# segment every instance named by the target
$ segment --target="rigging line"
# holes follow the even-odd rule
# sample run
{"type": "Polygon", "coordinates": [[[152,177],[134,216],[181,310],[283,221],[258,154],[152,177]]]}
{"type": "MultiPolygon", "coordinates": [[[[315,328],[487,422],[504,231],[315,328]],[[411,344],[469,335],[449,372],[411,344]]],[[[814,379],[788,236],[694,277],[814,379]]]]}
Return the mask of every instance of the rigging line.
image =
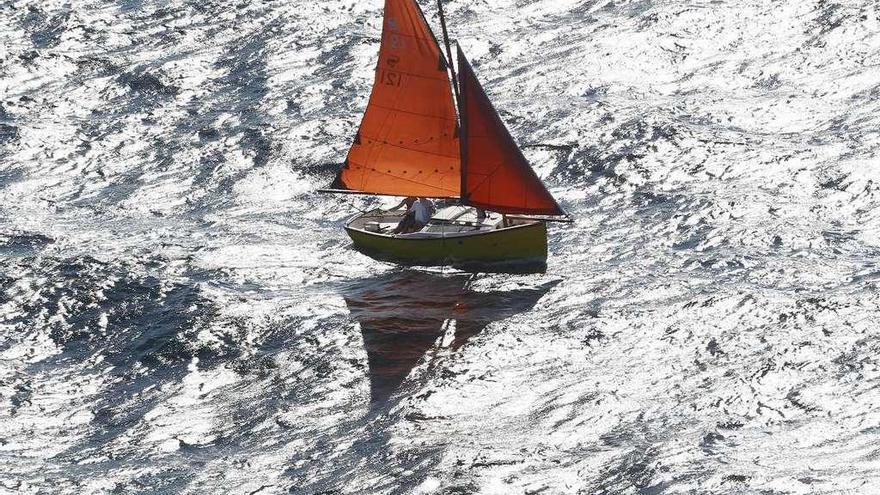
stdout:
{"type": "MultiPolygon", "coordinates": [[[[379,193],[367,192],[359,190],[322,189],[318,189],[316,192],[320,194],[340,194],[349,195],[372,196],[398,197],[409,196],[395,193],[379,193]]],[[[424,195],[420,197],[428,199],[458,199],[457,197],[447,196],[438,196],[424,195]]]]}
{"type": "MultiPolygon", "coordinates": [[[[460,157],[456,156],[444,155],[444,154],[427,151],[411,148],[404,146],[381,140],[368,136],[361,134],[361,140],[366,139],[373,142],[372,144],[379,146],[385,145],[417,153],[429,154],[430,155],[437,156],[449,159],[459,159],[460,157]]],[[[364,144],[360,145],[364,147],[364,144]]]]}
{"type": "MultiPolygon", "coordinates": [[[[423,10],[417,1],[413,0],[413,4],[416,11],[431,37],[434,44],[437,48],[440,53],[440,58],[444,58],[440,45],[424,14],[423,10]]],[[[448,64],[452,62],[447,61],[448,64]]]]}
{"type": "Polygon", "coordinates": [[[471,288],[473,283],[478,279],[479,273],[475,272],[470,275],[463,288],[463,293],[471,288]]]}
{"type": "MultiPolygon", "coordinates": [[[[469,187],[472,191],[476,191],[488,180],[493,177],[496,172],[503,166],[503,162],[498,165],[490,172],[484,176],[484,177],[475,187],[471,188],[469,187]]],[[[482,174],[476,173],[475,175],[484,175],[482,174]]]]}
{"type": "MultiPolygon", "coordinates": [[[[440,0],[438,0],[439,11],[442,23],[444,38],[446,45],[447,52],[445,56],[433,30],[431,29],[423,10],[416,0],[413,3],[417,12],[432,38],[434,44],[437,48],[439,52],[439,57],[445,64],[444,72],[445,77],[444,82],[448,88],[449,82],[449,73],[446,69],[452,71],[452,88],[455,94],[450,96],[454,99],[453,104],[454,108],[453,113],[459,114],[458,101],[458,89],[457,80],[455,76],[454,63],[451,57],[451,52],[445,23],[445,19],[440,0]]],[[[456,115],[456,128],[459,127],[458,115],[456,115]]]]}
{"type": "Polygon", "coordinates": [[[376,72],[382,71],[382,70],[396,73],[406,75],[412,77],[431,80],[438,81],[442,81],[448,84],[448,79],[444,77],[444,78],[435,77],[408,72],[395,69],[390,69],[384,68],[380,65],[381,61],[378,62],[376,68],[376,72]]]}
{"type": "MultiPolygon", "coordinates": [[[[428,42],[432,42],[433,40],[429,38],[422,37],[413,35],[412,34],[402,33],[396,31],[392,31],[388,36],[395,36],[413,39],[428,42]]],[[[383,40],[387,36],[384,34],[378,39],[383,40]]]]}
{"type": "Polygon", "coordinates": [[[408,114],[412,115],[425,117],[437,119],[448,121],[453,121],[456,119],[450,119],[445,116],[438,116],[419,113],[413,112],[375,103],[374,103],[369,106],[374,106],[380,108],[393,112],[399,112],[408,114]]]}
{"type": "MultiPolygon", "coordinates": [[[[416,180],[404,177],[381,171],[380,169],[373,169],[366,166],[353,161],[354,164],[359,166],[366,170],[370,170],[374,172],[400,180],[435,189],[442,191],[457,192],[452,189],[449,189],[445,187],[430,184],[426,183],[420,182],[416,180]]],[[[452,197],[459,197],[457,196],[449,196],[452,197]]]]}

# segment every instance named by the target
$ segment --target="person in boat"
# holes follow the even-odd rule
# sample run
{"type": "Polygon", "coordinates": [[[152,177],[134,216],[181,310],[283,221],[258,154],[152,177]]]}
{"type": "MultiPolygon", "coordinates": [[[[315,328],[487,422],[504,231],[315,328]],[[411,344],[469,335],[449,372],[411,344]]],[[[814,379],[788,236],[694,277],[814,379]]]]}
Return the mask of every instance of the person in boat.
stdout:
{"type": "Polygon", "coordinates": [[[418,232],[427,225],[434,213],[435,209],[432,201],[426,198],[422,198],[408,197],[393,209],[395,210],[406,207],[407,211],[398,225],[393,232],[393,234],[409,233],[418,232]]]}
{"type": "Polygon", "coordinates": [[[418,199],[418,198],[410,196],[401,201],[399,204],[389,209],[389,211],[393,211],[397,210],[402,209],[410,210],[418,199]]]}

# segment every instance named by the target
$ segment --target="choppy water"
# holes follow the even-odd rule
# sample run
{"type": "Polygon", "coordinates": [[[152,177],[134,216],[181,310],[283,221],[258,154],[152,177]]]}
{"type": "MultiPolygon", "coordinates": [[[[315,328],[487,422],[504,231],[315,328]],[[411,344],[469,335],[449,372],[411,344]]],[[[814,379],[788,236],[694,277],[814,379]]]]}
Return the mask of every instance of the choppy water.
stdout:
{"type": "Polygon", "coordinates": [[[880,265],[880,5],[877,1],[449,0],[449,22],[530,159],[577,224],[551,227],[549,271],[545,276],[468,275],[395,269],[352,252],[340,225],[376,199],[318,196],[312,191],[330,182],[366,102],[381,20],[380,0],[264,1],[160,0],[7,0],[0,2],[0,486],[1,493],[80,493],[813,494],[880,494],[880,265]]]}

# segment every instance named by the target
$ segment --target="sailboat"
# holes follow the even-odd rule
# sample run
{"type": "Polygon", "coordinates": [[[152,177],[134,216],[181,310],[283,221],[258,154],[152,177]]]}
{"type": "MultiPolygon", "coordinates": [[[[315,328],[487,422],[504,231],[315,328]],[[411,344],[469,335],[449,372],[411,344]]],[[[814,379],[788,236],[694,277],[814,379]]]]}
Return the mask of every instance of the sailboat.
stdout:
{"type": "Polygon", "coordinates": [[[456,44],[458,69],[450,63],[452,52],[441,0],[438,5],[445,46],[445,55],[416,0],[386,0],[382,36],[372,92],[365,112],[346,159],[332,185],[320,192],[427,198],[444,201],[446,205],[436,210],[428,224],[416,232],[394,234],[406,210],[386,211],[379,209],[359,214],[344,226],[356,249],[376,259],[408,265],[451,266],[474,271],[544,271],[547,263],[547,221],[571,221],[533,170],[490,101],[460,45],[456,44]]]}

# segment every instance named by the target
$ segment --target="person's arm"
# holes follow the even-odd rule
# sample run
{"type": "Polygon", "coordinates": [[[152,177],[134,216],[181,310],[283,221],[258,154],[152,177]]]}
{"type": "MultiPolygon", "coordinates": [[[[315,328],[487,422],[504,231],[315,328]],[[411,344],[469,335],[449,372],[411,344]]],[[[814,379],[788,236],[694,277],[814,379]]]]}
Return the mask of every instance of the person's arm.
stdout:
{"type": "Polygon", "coordinates": [[[404,205],[405,206],[407,200],[405,197],[405,199],[395,206],[389,209],[388,211],[393,211],[401,209],[404,205]]]}

